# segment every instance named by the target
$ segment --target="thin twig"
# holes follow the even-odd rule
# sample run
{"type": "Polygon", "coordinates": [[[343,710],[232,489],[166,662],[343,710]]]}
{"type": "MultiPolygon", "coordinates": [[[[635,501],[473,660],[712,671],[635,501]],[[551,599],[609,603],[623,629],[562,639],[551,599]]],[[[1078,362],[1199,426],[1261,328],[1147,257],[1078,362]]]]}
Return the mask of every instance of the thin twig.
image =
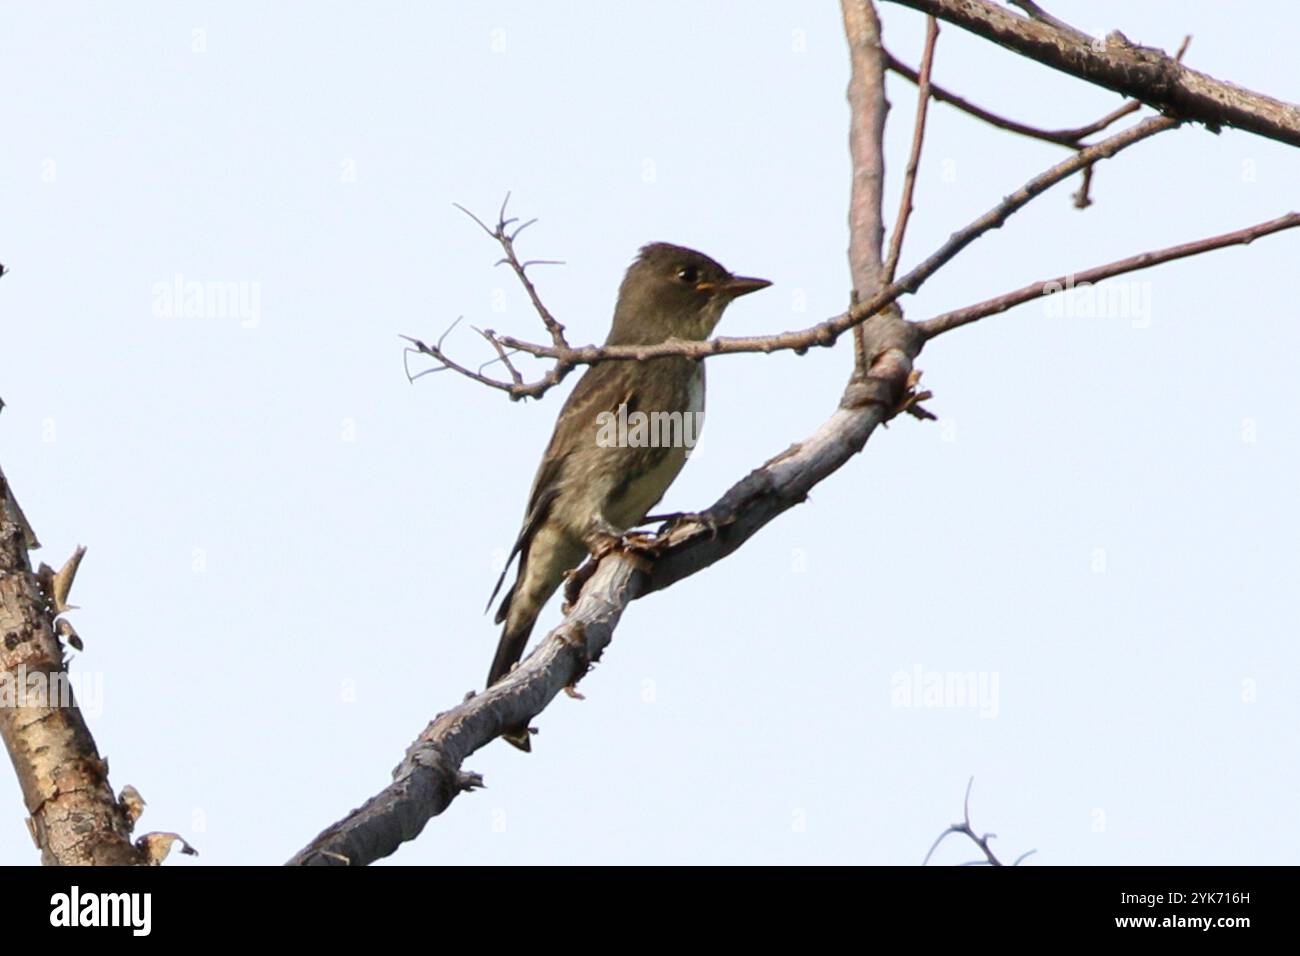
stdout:
{"type": "MultiPolygon", "coordinates": [[[[507,350],[555,359],[556,365],[536,382],[523,382],[512,363],[506,362],[513,379],[505,382],[468,369],[451,360],[441,347],[449,328],[435,347],[403,335],[415,348],[464,376],[518,398],[540,396],[576,366],[611,360],[640,360],[667,355],[696,357],[743,352],[802,351],[815,345],[831,345],[845,330],[855,327],[906,292],[914,292],[931,275],[984,232],[1000,227],[1010,215],[1063,178],[1158,132],[1175,127],[1178,121],[1157,116],[1085,149],[1040,175],[976,220],[952,235],[943,246],[900,280],[893,282],[866,302],[857,304],[846,313],[802,331],[774,335],[711,339],[700,343],[672,340],[657,345],[565,348],[550,347],[498,335],[490,330],[479,331],[504,358],[507,350]]],[[[1292,227],[1288,217],[1244,231],[1140,256],[1074,277],[1075,281],[1090,281],[1218,247],[1249,241],[1257,236],[1292,227]]],[[[1050,282],[1066,282],[1068,276],[1035,284],[989,302],[932,319],[919,326],[928,338],[1040,295],[1050,282]]]]}
{"type": "Polygon", "coordinates": [[[497,359],[491,360],[479,366],[478,372],[481,374],[483,368],[499,360],[510,372],[512,383],[516,386],[524,385],[524,381],[521,374],[509,359],[509,355],[517,353],[507,351],[492,331],[475,328],[475,330],[492,345],[497,353],[497,359]]]}
{"type": "Polygon", "coordinates": [[[539,259],[522,262],[517,257],[514,246],[515,241],[524,230],[538,221],[536,217],[526,221],[511,230],[510,227],[519,221],[517,217],[507,218],[506,211],[511,194],[507,192],[499,212],[496,226],[490,229],[480,218],[458,203],[452,204],[468,216],[501,246],[506,255],[496,264],[508,264],[515,273],[526,292],[534,308],[551,336],[553,344],[557,347],[567,347],[564,335],[565,328],[546,307],[527,273],[529,265],[562,264],[560,260],[545,260],[539,259]]]}
{"type": "Polygon", "coordinates": [[[883,271],[884,282],[889,282],[894,279],[909,218],[913,209],[913,195],[923,142],[930,92],[930,84],[935,48],[939,30],[937,20],[930,16],[927,20],[927,32],[918,81],[918,101],[911,149],[904,176],[903,189],[896,222],[890,237],[890,245],[883,271]]]}
{"type": "Polygon", "coordinates": [[[1031,18],[1063,32],[1069,35],[1079,42],[1093,43],[1093,38],[1088,34],[1057,18],[1041,8],[1032,0],[1008,0],[1014,5],[1020,8],[1031,18]]]}
{"type": "MultiPolygon", "coordinates": [[[[1106,129],[1122,118],[1139,110],[1143,104],[1138,100],[1129,100],[1097,120],[1081,126],[1056,130],[1047,130],[1010,119],[978,105],[938,84],[931,82],[931,95],[935,100],[946,103],[994,127],[1020,135],[1072,149],[1080,147],[1087,137],[1106,129]]],[[[920,83],[918,71],[886,51],[888,69],[914,84],[920,83]]],[[[1191,36],[1185,36],[1174,60],[1181,61],[1191,40],[1191,36]]]]}
{"type": "Polygon", "coordinates": [[[936,316],[918,323],[917,327],[928,339],[1043,296],[1179,259],[1234,245],[1246,245],[1259,238],[1285,230],[1300,227],[1300,213],[1293,212],[1246,228],[1158,250],[1146,252],[1082,271],[1039,281],[976,304],[936,316]]]}
{"type": "MultiPolygon", "coordinates": [[[[1134,98],[1093,123],[1076,131],[1079,140],[1099,130],[1107,127],[1120,118],[1139,110],[1143,104],[1134,98]]],[[[1091,191],[1095,168],[1089,165],[1083,172],[1079,189],[1072,197],[1076,209],[1086,209],[1092,204],[1091,191]]],[[[1175,62],[1181,62],[1191,40],[1191,36],[1186,34],[1174,57],[1175,62]]]]}
{"type": "Polygon", "coordinates": [[[1180,125],[1176,119],[1154,116],[1077,152],[1048,169],[1003,198],[987,212],[951,235],[940,247],[908,273],[855,304],[844,313],[802,330],[758,336],[720,337],[703,341],[672,339],[653,345],[558,347],[493,333],[503,348],[553,360],[555,365],[536,381],[519,384],[482,375],[451,361],[440,347],[427,345],[417,338],[402,336],[416,349],[460,374],[519,399],[541,396],[579,365],[591,365],[606,361],[643,361],[657,357],[678,356],[701,359],[716,355],[791,350],[801,354],[814,347],[829,347],[844,333],[859,326],[905,294],[915,293],[934,273],[982,235],[1003,225],[1013,214],[1053,186],[1081,170],[1150,137],[1180,125]]]}
{"type": "MultiPolygon", "coordinates": [[[[431,368],[412,375],[407,367],[408,380],[412,382],[425,375],[450,370],[488,387],[504,391],[517,398],[516,390],[526,391],[529,386],[521,381],[517,382],[507,382],[499,380],[470,369],[458,363],[449,357],[439,345],[431,346],[417,339],[404,335],[399,337],[410,343],[413,348],[405,350],[408,355],[412,351],[427,355],[441,363],[440,367],[431,368]]],[[[495,340],[489,335],[480,331],[483,336],[496,344],[495,340]]],[[[514,368],[510,366],[513,375],[514,368]]]]}
{"type": "Polygon", "coordinates": [[[1074,207],[1078,209],[1085,209],[1092,204],[1090,193],[1093,176],[1093,167],[1086,167],[1082,174],[1080,188],[1072,196],[1074,207]]]}
{"type": "MultiPolygon", "coordinates": [[[[1066,146],[1073,146],[1074,142],[1065,138],[1063,134],[1049,132],[1009,119],[977,105],[940,85],[932,83],[930,87],[931,96],[938,101],[947,103],[997,128],[1033,138],[1044,140],[1066,146]]],[[[919,72],[886,51],[887,66],[891,71],[915,84],[919,83],[919,72]]]]}

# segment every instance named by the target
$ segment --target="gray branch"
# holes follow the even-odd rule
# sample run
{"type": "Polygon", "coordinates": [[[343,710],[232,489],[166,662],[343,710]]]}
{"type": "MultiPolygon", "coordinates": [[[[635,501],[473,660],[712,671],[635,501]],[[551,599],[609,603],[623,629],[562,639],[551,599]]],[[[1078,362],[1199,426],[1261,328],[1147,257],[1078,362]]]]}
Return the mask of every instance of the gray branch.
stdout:
{"type": "Polygon", "coordinates": [[[907,394],[913,359],[924,341],[915,326],[890,316],[877,316],[863,326],[870,354],[876,356],[866,377],[849,385],[839,407],[815,433],[750,473],[703,514],[679,522],[647,544],[608,555],[601,560],[563,620],[505,680],[435,718],[409,748],[389,787],[320,834],[290,860],[290,865],[364,865],[394,852],[401,843],[418,835],[430,818],[442,812],[458,794],[482,785],[481,777],[461,769],[466,759],[505,730],[531,722],[560,692],[576,683],[610,642],[621,615],[633,600],[666,587],[709,566],[732,552],[773,518],[806,499],[810,489],[861,451],[874,429],[901,408],[907,394]]]}
{"type": "Polygon", "coordinates": [[[1214,131],[1224,126],[1237,128],[1292,145],[1300,145],[1300,107],[1188,69],[1162,50],[1134,44],[1116,30],[1102,40],[1094,40],[1066,26],[1015,14],[987,0],[891,0],[896,3],[945,20],[1022,55],[1063,72],[1146,103],[1171,117],[1203,123],[1214,131]]]}

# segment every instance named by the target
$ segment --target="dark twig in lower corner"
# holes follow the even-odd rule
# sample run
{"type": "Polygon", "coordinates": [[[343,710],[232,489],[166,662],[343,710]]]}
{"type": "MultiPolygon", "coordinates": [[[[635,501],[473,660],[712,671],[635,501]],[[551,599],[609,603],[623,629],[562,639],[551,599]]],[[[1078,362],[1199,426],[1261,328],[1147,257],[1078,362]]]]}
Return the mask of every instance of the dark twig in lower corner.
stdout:
{"type": "MultiPolygon", "coordinates": [[[[965,795],[963,821],[949,826],[935,841],[926,855],[922,865],[927,865],[935,851],[950,834],[961,834],[967,836],[984,854],[985,860],[971,861],[962,865],[979,865],[1002,866],[1006,865],[996,855],[988,843],[997,836],[993,833],[977,834],[972,824],[970,812],[970,798],[974,780],[973,775],[969,780],[965,795]]],[[[1010,865],[1017,866],[1037,850],[1031,850],[1022,854],[1010,865]]]]}

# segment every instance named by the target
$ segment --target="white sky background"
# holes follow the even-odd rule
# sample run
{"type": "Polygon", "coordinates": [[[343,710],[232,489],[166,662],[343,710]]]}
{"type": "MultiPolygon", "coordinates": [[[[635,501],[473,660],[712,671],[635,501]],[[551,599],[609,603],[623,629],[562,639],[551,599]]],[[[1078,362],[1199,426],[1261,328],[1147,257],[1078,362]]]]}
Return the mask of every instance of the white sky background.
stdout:
{"type": "MultiPolygon", "coordinates": [[[[0,15],[0,257],[13,271],[0,282],[0,460],[56,567],[79,542],[90,546],[72,597],[86,649],[72,669],[102,678],[103,708],[90,722],[116,787],[135,784],[149,803],[141,828],[180,831],[202,851],[197,864],[277,863],[379,788],[425,721],[482,682],[498,635],[482,611],[563,394],[523,406],[449,374],[406,383],[398,333],[434,337],[463,313],[448,347],[467,359],[488,357],[469,323],[536,338],[544,333],[490,243],[451,203],[491,215],[509,188],[515,213],[542,218],[521,240],[523,254],[568,262],[536,273],[546,300],[580,344],[604,337],[620,275],[643,242],[678,241],[776,284],[730,309],[720,331],[738,335],[806,326],[846,305],[847,57],[836,3],[816,4],[6,4],[0,15]],[[257,283],[256,319],[156,317],[154,285],[185,281],[257,283]]],[[[1059,316],[1038,302],[936,340],[919,359],[941,424],[899,420],[852,463],[719,566],[632,606],[580,703],[560,697],[542,717],[532,756],[495,743],[469,761],[490,789],[460,797],[395,863],[918,863],[975,776],[974,820],[1008,856],[1037,847],[1036,864],[1296,862],[1297,591],[1298,315],[1294,285],[1299,233],[1130,276],[1150,307],[1107,316],[1059,316]],[[896,707],[890,679],[915,670],[996,676],[994,707],[896,707]]],[[[1072,180],[983,239],[903,305],[918,319],[1058,273],[1250,224],[1297,208],[1300,153],[1254,136],[1189,127],[1140,144],[1097,169],[1091,210],[1071,208],[1072,180]]],[[[754,466],[808,434],[833,410],[852,361],[847,343],[834,351],[711,359],[708,422],[700,446],[661,508],[702,509],[754,466]]],[[[1055,2],[1053,12],[1085,29],[1171,49],[1192,32],[1188,65],[1291,101],[1300,100],[1291,4],[1055,2]]],[[[905,267],[1066,151],[1005,134],[936,104],[921,166],[905,267]]],[[[934,76],[984,105],[1054,129],[1094,120],[1121,100],[944,26],[934,76]]],[[[890,79],[889,221],[910,139],[913,88],[890,79]]],[[[17,785],[9,774],[0,794],[0,860],[35,863],[17,785]]],[[[883,3],[887,45],[915,64],[923,18],[883,3]]],[[[955,839],[937,858],[958,863],[975,852],[955,839]]]]}

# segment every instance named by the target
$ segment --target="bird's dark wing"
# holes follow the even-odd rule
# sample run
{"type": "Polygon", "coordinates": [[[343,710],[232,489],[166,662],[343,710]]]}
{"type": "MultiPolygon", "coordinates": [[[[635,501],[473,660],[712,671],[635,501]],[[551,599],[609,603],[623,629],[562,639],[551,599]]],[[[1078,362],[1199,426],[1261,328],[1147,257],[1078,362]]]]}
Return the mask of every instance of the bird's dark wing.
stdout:
{"type": "MultiPolygon", "coordinates": [[[[588,369],[566,401],[557,419],[556,426],[534,480],[523,524],[487,604],[491,606],[502,586],[512,561],[519,555],[521,566],[527,559],[528,547],[536,533],[543,525],[560,490],[568,457],[584,443],[593,441],[598,413],[605,411],[616,412],[620,404],[632,402],[635,362],[603,362],[588,369]]],[[[509,609],[512,587],[503,600],[495,618],[497,623],[503,622],[509,609]]]]}

